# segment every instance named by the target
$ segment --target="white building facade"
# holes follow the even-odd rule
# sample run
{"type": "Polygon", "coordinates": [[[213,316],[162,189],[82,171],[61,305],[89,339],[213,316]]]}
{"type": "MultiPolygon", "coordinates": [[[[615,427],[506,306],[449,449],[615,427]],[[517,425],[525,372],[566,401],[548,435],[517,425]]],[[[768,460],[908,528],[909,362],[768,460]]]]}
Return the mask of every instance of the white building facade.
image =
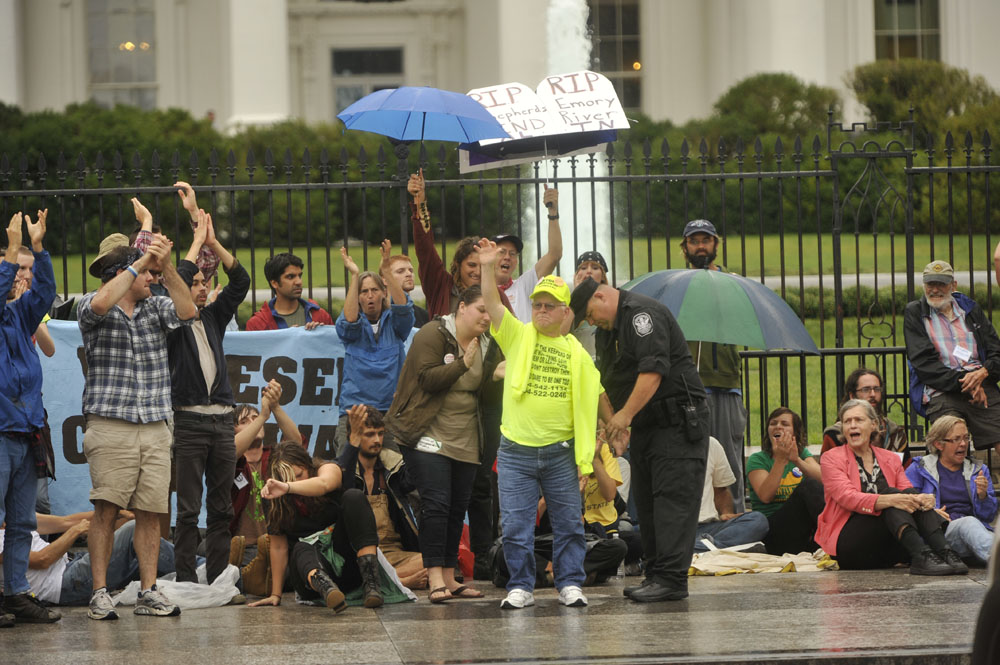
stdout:
{"type": "MultiPolygon", "coordinates": [[[[384,87],[427,85],[460,91],[512,80],[533,86],[550,72],[546,48],[548,2],[535,0],[0,0],[0,101],[34,112],[92,99],[102,104],[127,103],[146,108],[181,107],[199,118],[210,113],[221,130],[297,117],[308,122],[333,122],[338,111],[358,97],[384,87]]],[[[992,33],[1000,22],[1000,3],[995,0],[549,0],[554,3],[581,2],[590,7],[594,68],[615,81],[625,107],[639,109],[654,119],[680,123],[710,114],[713,102],[735,82],[760,72],[789,72],[806,81],[838,89],[845,102],[845,121],[861,120],[843,81],[853,67],[879,58],[924,57],[964,68],[1000,90],[1000,42],[992,33]]]]}

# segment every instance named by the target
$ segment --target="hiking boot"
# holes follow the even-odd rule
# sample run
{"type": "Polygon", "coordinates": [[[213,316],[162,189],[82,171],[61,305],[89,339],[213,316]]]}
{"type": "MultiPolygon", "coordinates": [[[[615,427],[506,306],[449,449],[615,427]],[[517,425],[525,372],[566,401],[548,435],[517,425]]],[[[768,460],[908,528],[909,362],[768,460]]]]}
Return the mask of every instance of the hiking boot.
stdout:
{"type": "Polygon", "coordinates": [[[246,537],[241,535],[239,536],[234,536],[231,541],[229,560],[229,565],[237,566],[237,568],[241,567],[246,545],[246,537]]]}
{"type": "Polygon", "coordinates": [[[532,592],[521,589],[513,589],[508,594],[506,598],[501,603],[501,609],[520,609],[534,605],[534,598],[532,592]]]}
{"type": "Polygon", "coordinates": [[[379,574],[380,570],[380,566],[376,555],[370,554],[357,557],[357,562],[361,573],[363,584],[364,606],[367,608],[376,608],[383,605],[384,599],[382,594],[379,574]]]}
{"type": "Polygon", "coordinates": [[[253,560],[241,569],[244,592],[257,596],[268,596],[271,592],[271,572],[269,564],[269,536],[265,534],[258,539],[257,553],[253,560]]]}
{"type": "Polygon", "coordinates": [[[930,548],[926,547],[919,554],[912,559],[909,572],[914,575],[927,575],[931,576],[950,575],[955,572],[951,565],[930,548]]]}
{"type": "Polygon", "coordinates": [[[88,618],[95,620],[116,620],[119,618],[112,599],[106,588],[106,586],[92,592],[88,607],[88,618]]]}
{"type": "Polygon", "coordinates": [[[949,548],[947,548],[940,553],[941,558],[952,568],[952,574],[968,574],[969,568],[955,551],[949,548]]]}
{"type": "Polygon", "coordinates": [[[25,592],[5,597],[3,609],[6,614],[13,615],[16,622],[25,623],[53,623],[61,619],[62,615],[57,611],[43,606],[34,594],[29,592],[25,592]]]}
{"type": "Polygon", "coordinates": [[[582,607],[587,606],[588,601],[582,590],[579,586],[572,585],[561,588],[559,592],[559,602],[563,605],[569,607],[582,607]]]}
{"type": "Polygon", "coordinates": [[[313,574],[310,585],[321,597],[324,601],[327,607],[331,609],[336,613],[343,612],[347,607],[344,594],[323,569],[317,569],[313,574]]]}
{"type": "Polygon", "coordinates": [[[134,611],[134,614],[142,616],[156,616],[160,617],[175,616],[179,616],[181,612],[180,608],[168,600],[164,594],[154,585],[148,590],[139,592],[134,611]]]}

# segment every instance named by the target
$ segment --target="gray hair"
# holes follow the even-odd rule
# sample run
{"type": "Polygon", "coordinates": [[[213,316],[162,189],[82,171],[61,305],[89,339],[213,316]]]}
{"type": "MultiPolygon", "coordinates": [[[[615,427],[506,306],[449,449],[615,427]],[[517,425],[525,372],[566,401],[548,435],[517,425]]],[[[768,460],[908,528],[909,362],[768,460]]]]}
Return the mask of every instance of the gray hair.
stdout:
{"type": "Polygon", "coordinates": [[[880,435],[879,430],[879,418],[875,408],[871,405],[869,401],[860,399],[849,399],[842,404],[838,412],[838,421],[843,423],[843,418],[847,411],[859,407],[863,409],[866,417],[872,422],[874,426],[870,438],[869,443],[874,443],[880,435]]]}
{"type": "Polygon", "coordinates": [[[928,454],[939,454],[941,449],[938,448],[936,444],[944,440],[953,427],[959,423],[966,424],[965,420],[957,416],[951,415],[944,415],[935,420],[925,435],[925,443],[928,454]]]}

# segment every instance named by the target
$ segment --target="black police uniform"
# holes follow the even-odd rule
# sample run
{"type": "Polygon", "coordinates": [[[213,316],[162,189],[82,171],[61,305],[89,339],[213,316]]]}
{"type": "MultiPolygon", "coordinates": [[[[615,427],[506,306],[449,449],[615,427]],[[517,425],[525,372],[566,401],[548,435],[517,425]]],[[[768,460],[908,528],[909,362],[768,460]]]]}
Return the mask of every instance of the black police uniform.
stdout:
{"type": "Polygon", "coordinates": [[[632,421],[630,456],[632,468],[631,484],[640,523],[647,579],[686,593],[688,569],[691,561],[705,476],[708,445],[709,417],[705,391],[683,335],[674,317],[664,305],[644,295],[621,291],[613,331],[599,330],[596,336],[598,362],[603,385],[614,409],[618,411],[625,405],[635,386],[639,373],[654,372],[662,377],[656,393],[632,421]]]}

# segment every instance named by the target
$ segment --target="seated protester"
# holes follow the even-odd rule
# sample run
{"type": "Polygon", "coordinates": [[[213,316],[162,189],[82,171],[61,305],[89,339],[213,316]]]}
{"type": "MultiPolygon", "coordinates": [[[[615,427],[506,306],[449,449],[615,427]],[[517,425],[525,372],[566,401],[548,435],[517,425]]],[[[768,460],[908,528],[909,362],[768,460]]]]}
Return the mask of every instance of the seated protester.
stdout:
{"type": "Polygon", "coordinates": [[[765,514],[768,521],[768,534],[764,541],[768,553],[776,555],[787,553],[812,552],[817,548],[813,538],[817,518],[823,509],[823,490],[820,466],[806,448],[806,433],[801,418],[787,407],[779,407],[770,414],[762,441],[762,450],[751,455],[747,462],[747,471],[750,488],[751,510],[765,514]]]}
{"type": "MultiPolygon", "coordinates": [[[[348,439],[348,408],[358,404],[366,404],[381,411],[383,416],[392,403],[397,383],[406,355],[404,345],[414,325],[413,304],[394,274],[389,275],[391,281],[385,282],[374,272],[362,272],[345,247],[340,252],[345,265],[351,276],[345,298],[344,308],[336,320],[336,331],[344,346],[343,378],[340,399],[340,417],[335,436],[338,456],[345,449],[348,439]]],[[[387,447],[396,448],[392,442],[387,447]]]]}
{"type": "MultiPolygon", "coordinates": [[[[392,279],[400,283],[405,293],[409,295],[415,288],[414,271],[411,258],[404,254],[391,255],[392,246],[390,239],[384,239],[381,246],[382,259],[379,268],[379,273],[384,282],[388,283],[392,279]]],[[[427,309],[414,305],[414,328],[420,328],[431,320],[427,309]]]]}
{"type": "Polygon", "coordinates": [[[264,446],[264,425],[273,412],[280,431],[279,441],[301,444],[301,435],[295,424],[280,405],[282,390],[277,380],[271,380],[263,389],[260,409],[248,404],[236,406],[234,419],[235,441],[237,462],[231,492],[234,516],[229,528],[232,538],[229,563],[241,567],[245,591],[254,595],[268,595],[270,588],[269,547],[261,490],[269,477],[269,456],[272,448],[264,446]]]}
{"type": "Polygon", "coordinates": [[[401,452],[420,495],[421,503],[419,542],[424,566],[428,569],[431,603],[440,603],[455,598],[480,598],[481,593],[457,581],[455,575],[464,520],[481,460],[482,441],[481,394],[493,377],[499,354],[498,348],[486,333],[491,320],[480,287],[473,287],[462,293],[456,314],[443,316],[420,329],[414,337],[399,379],[397,391],[385,425],[399,442],[401,452]]]}
{"type": "Polygon", "coordinates": [[[970,559],[983,566],[988,562],[994,536],[991,524],[997,515],[998,505],[989,471],[984,464],[969,456],[970,438],[965,421],[957,416],[945,415],[935,421],[928,431],[925,439],[928,452],[926,456],[916,458],[905,473],[915,490],[935,496],[935,507],[942,516],[947,515],[945,537],[949,547],[964,559],[970,559]]]}
{"type": "Polygon", "coordinates": [[[349,442],[336,462],[343,469],[342,486],[345,491],[357,486],[364,492],[375,516],[380,548],[384,556],[394,568],[404,586],[413,589],[425,589],[428,584],[428,573],[422,562],[415,516],[408,501],[408,494],[416,490],[401,454],[382,447],[385,429],[382,415],[378,410],[357,404],[349,410],[351,428],[349,442]]]}
{"type": "MultiPolygon", "coordinates": [[[[54,605],[69,606],[85,606],[89,603],[93,583],[89,552],[69,553],[70,549],[78,538],[88,533],[93,512],[89,511],[68,516],[36,515],[37,530],[31,532],[31,550],[29,556],[27,577],[31,588],[38,600],[54,605]],[[39,535],[62,534],[51,543],[44,541],[39,535]]],[[[135,522],[126,511],[121,511],[113,539],[106,579],[108,590],[122,589],[128,584],[139,579],[139,563],[136,556],[134,542],[135,522]]],[[[157,578],[175,571],[173,544],[161,538],[157,566],[157,578]]],[[[5,530],[0,527],[0,560],[2,560],[5,530]]],[[[52,614],[59,615],[54,610],[48,610],[52,614]]],[[[0,569],[0,580],[4,577],[0,569]]]]}
{"type": "MultiPolygon", "coordinates": [[[[875,409],[879,417],[877,439],[871,444],[901,454],[904,468],[909,466],[911,459],[905,429],[888,419],[885,414],[884,393],[884,383],[880,374],[874,370],[863,367],[859,367],[850,374],[845,381],[843,403],[850,399],[859,399],[868,401],[875,409]]],[[[841,423],[839,421],[824,430],[821,454],[834,447],[844,445],[845,441],[843,436],[841,423]]]]}
{"type": "Polygon", "coordinates": [[[705,479],[695,545],[695,552],[703,552],[709,549],[702,541],[707,540],[719,548],[731,547],[765,540],[769,527],[767,518],[763,513],[755,511],[736,513],[731,493],[728,489],[735,481],[725,452],[718,440],[709,436],[709,448],[705,479]]]}
{"type": "Polygon", "coordinates": [[[297,594],[303,600],[319,599],[338,614],[346,608],[345,593],[362,587],[365,607],[374,608],[382,605],[377,554],[378,539],[374,515],[363,493],[357,489],[342,491],[342,470],[336,463],[315,461],[298,443],[282,443],[271,454],[270,477],[260,494],[265,500],[269,540],[272,584],[269,596],[250,604],[251,607],[280,605],[286,571],[297,594]],[[311,544],[301,539],[329,530],[330,557],[342,559],[338,574],[321,540],[311,544]]]}
{"type": "Polygon", "coordinates": [[[641,541],[635,532],[623,534],[619,531],[618,490],[623,482],[620,468],[611,448],[602,438],[598,436],[593,464],[593,471],[587,478],[583,493],[585,531],[588,535],[587,550],[584,560],[584,568],[586,575],[585,585],[602,583],[615,574],[623,561],[634,562],[641,558],[641,541]],[[590,534],[596,536],[599,540],[590,540],[590,534]]]}
{"type": "Polygon", "coordinates": [[[871,444],[877,434],[878,416],[872,404],[862,400],[848,400],[840,409],[838,418],[843,424],[846,445],[834,448],[822,456],[823,483],[827,502],[817,524],[816,540],[825,551],[837,560],[841,569],[866,569],[887,568],[899,563],[910,561],[910,574],[921,575],[965,574],[969,569],[948,545],[944,531],[947,521],[934,510],[935,497],[912,488],[897,455],[871,444]]]}

